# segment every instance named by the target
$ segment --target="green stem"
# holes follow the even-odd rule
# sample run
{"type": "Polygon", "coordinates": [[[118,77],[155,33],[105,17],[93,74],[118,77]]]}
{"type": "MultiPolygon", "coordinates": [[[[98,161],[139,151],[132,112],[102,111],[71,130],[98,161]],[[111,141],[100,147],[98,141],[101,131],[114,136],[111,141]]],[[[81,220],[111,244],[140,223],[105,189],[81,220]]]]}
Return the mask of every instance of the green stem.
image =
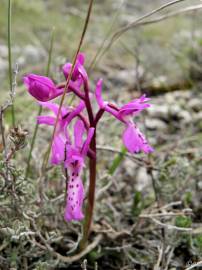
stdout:
{"type": "Polygon", "coordinates": [[[10,92],[12,103],[11,107],[12,123],[13,127],[15,127],[15,116],[14,103],[14,99],[13,95],[14,95],[13,91],[13,87],[12,82],[13,82],[12,77],[12,61],[11,44],[11,26],[12,8],[12,0],[8,0],[8,30],[7,28],[8,36],[7,42],[8,44],[8,60],[9,78],[9,82],[10,92]]]}
{"type": "MultiPolygon", "coordinates": [[[[27,178],[29,174],[30,168],[30,163],[32,155],[33,147],[34,149],[35,142],[37,135],[38,129],[38,125],[36,122],[33,135],[31,142],[31,144],[28,156],[26,172],[25,173],[25,178],[27,178]]],[[[50,67],[52,56],[53,47],[54,37],[54,33],[55,29],[54,26],[51,33],[50,44],[48,54],[48,60],[46,70],[46,76],[49,76],[50,71],[50,67]]],[[[40,105],[39,108],[37,116],[40,116],[42,112],[42,108],[40,105]]]]}
{"type": "Polygon", "coordinates": [[[111,166],[110,167],[108,171],[109,175],[113,175],[118,167],[119,167],[120,164],[124,158],[125,155],[127,151],[125,147],[122,147],[121,151],[122,152],[118,154],[114,159],[111,166]]]}

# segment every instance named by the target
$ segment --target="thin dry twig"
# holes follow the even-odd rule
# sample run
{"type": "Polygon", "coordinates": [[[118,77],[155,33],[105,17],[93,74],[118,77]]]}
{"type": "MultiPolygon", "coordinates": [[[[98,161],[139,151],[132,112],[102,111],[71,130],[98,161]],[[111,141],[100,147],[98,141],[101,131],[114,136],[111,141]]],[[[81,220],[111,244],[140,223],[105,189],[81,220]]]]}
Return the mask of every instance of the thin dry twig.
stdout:
{"type": "Polygon", "coordinates": [[[138,217],[142,218],[146,218],[161,217],[165,217],[178,216],[182,216],[189,215],[193,212],[189,211],[190,212],[186,213],[183,211],[181,212],[174,213],[172,212],[161,213],[147,214],[143,214],[138,217]]]}
{"type": "Polygon", "coordinates": [[[202,261],[198,261],[200,262],[194,263],[189,267],[184,270],[189,270],[200,267],[201,265],[202,267],[202,261]]]}
{"type": "Polygon", "coordinates": [[[162,246],[158,247],[158,249],[159,253],[157,262],[154,267],[153,269],[156,270],[160,270],[160,266],[163,256],[164,251],[164,247],[162,246]]]}
{"type": "MultiPolygon", "coordinates": [[[[155,167],[153,167],[151,163],[149,161],[142,158],[138,158],[136,157],[132,154],[126,152],[125,154],[124,152],[124,156],[125,156],[137,162],[138,165],[144,166],[148,168],[152,168],[154,170],[159,171],[159,169],[155,167]]],[[[114,153],[122,154],[122,150],[116,149],[112,147],[108,146],[104,146],[98,145],[97,147],[97,151],[98,150],[108,151],[114,153]]]]}
{"type": "Polygon", "coordinates": [[[170,230],[185,231],[190,231],[188,232],[192,231],[192,228],[188,228],[173,226],[175,225],[167,224],[163,223],[158,220],[154,218],[151,218],[152,221],[158,225],[159,225],[170,230]]]}
{"type": "Polygon", "coordinates": [[[166,263],[165,264],[165,270],[169,269],[168,268],[173,255],[173,253],[175,249],[175,247],[172,247],[170,250],[169,254],[168,254],[166,263]]]}
{"type": "Polygon", "coordinates": [[[29,220],[30,220],[31,223],[33,228],[34,228],[36,234],[39,238],[43,244],[37,242],[36,239],[34,239],[35,244],[38,243],[37,244],[40,248],[48,250],[51,254],[59,260],[66,263],[72,263],[80,259],[90,252],[100,243],[103,238],[103,235],[101,234],[97,235],[92,243],[88,245],[85,249],[78,253],[72,256],[64,256],[54,250],[49,244],[40,231],[37,227],[35,220],[31,217],[24,213],[23,212],[24,217],[29,220]]]}

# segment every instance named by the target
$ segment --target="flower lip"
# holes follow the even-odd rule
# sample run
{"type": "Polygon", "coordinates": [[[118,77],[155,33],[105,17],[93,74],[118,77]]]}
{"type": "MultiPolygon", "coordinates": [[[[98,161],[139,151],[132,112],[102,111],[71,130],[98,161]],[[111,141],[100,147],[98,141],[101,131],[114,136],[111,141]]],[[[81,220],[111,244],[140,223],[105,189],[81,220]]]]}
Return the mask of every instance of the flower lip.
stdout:
{"type": "Polygon", "coordinates": [[[154,150],[149,144],[144,136],[136,126],[134,123],[129,122],[129,123],[126,124],[126,127],[123,133],[122,138],[124,144],[127,149],[130,153],[137,153],[141,151],[148,154],[149,153],[153,152],[154,150]]]}

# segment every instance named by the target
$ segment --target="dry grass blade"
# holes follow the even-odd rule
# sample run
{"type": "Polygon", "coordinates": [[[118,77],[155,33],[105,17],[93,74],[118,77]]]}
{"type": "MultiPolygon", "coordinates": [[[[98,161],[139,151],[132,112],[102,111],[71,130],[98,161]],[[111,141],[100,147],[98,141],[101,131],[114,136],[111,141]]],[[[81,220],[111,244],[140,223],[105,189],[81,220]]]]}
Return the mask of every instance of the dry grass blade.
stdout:
{"type": "Polygon", "coordinates": [[[167,13],[167,15],[164,15],[159,17],[155,19],[142,22],[135,25],[133,26],[142,26],[144,25],[156,23],[173,17],[189,12],[197,11],[198,10],[202,9],[202,4],[198,5],[196,5],[187,7],[174,12],[167,13]]]}
{"type": "Polygon", "coordinates": [[[134,21],[135,22],[130,23],[116,32],[113,36],[112,39],[113,40],[117,38],[125,32],[134,27],[138,23],[149,17],[150,17],[155,14],[171,6],[179,3],[184,1],[186,0],[174,0],[176,1],[172,1],[163,5],[156,9],[155,9],[152,11],[146,14],[134,21]]]}
{"type": "Polygon", "coordinates": [[[124,27],[123,27],[113,34],[113,35],[110,39],[108,44],[101,54],[99,58],[100,58],[108,51],[115,41],[119,39],[122,34],[133,28],[145,25],[156,23],[185,13],[194,11],[198,10],[202,8],[202,5],[197,5],[186,7],[174,12],[170,12],[165,15],[160,16],[154,19],[149,20],[147,21],[143,20],[169,7],[180,2],[184,1],[186,0],[179,0],[177,1],[173,1],[166,4],[144,15],[131,23],[130,23],[124,27]]]}

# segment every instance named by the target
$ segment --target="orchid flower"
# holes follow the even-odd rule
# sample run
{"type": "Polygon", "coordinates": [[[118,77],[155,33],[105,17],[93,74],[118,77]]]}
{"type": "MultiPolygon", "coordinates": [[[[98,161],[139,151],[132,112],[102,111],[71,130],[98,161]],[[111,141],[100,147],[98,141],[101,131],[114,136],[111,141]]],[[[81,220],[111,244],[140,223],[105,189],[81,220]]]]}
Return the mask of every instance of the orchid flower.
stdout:
{"type": "MultiPolygon", "coordinates": [[[[56,98],[57,97],[63,94],[65,85],[64,83],[56,86],[53,81],[49,78],[47,77],[34,74],[29,74],[25,76],[24,75],[23,81],[28,90],[29,93],[35,98],[39,101],[44,102],[46,102],[56,98]]],[[[72,91],[73,92],[82,98],[82,93],[80,92],[79,85],[74,82],[75,81],[70,81],[68,88],[68,93],[72,91]]]]}
{"type": "MultiPolygon", "coordinates": [[[[85,61],[85,57],[83,53],[79,53],[77,57],[77,58],[73,73],[72,74],[71,81],[74,82],[75,85],[79,87],[83,84],[83,78],[81,74],[85,74],[87,80],[87,74],[83,66],[85,61]]],[[[71,63],[67,63],[63,66],[62,71],[63,69],[63,73],[66,79],[68,78],[70,71],[72,67],[72,65],[71,63]]]]}
{"type": "Polygon", "coordinates": [[[132,117],[138,114],[144,109],[150,107],[150,104],[146,103],[149,99],[144,95],[139,98],[132,101],[124,105],[120,108],[118,108],[114,105],[107,102],[103,100],[102,95],[102,79],[97,82],[95,94],[97,102],[101,110],[106,111],[125,124],[125,129],[123,133],[122,138],[124,144],[128,151],[132,153],[137,153],[141,151],[146,152],[144,153],[149,153],[153,151],[153,149],[148,143],[145,137],[144,136],[133,122],[132,117]]]}
{"type": "Polygon", "coordinates": [[[23,80],[30,94],[35,98],[40,101],[45,102],[55,98],[63,93],[63,89],[58,89],[54,83],[50,78],[44,76],[40,76],[35,74],[30,74],[26,76],[25,75],[23,80]]]}
{"type": "Polygon", "coordinates": [[[83,137],[85,130],[84,124],[80,119],[75,123],[74,130],[74,145],[69,142],[66,146],[66,152],[65,167],[67,168],[69,177],[68,186],[68,191],[66,202],[65,214],[64,217],[66,221],[77,220],[81,220],[84,216],[82,212],[82,208],[84,197],[84,191],[83,184],[81,179],[81,175],[84,164],[84,160],[87,154],[91,140],[93,136],[94,132],[94,128],[89,128],[87,137],[84,143],[83,141],[83,137]]]}
{"type": "MultiPolygon", "coordinates": [[[[62,68],[65,79],[72,75],[68,83],[67,94],[71,91],[80,99],[80,103],[75,107],[61,108],[52,145],[51,154],[51,164],[63,164],[68,176],[66,180],[67,181],[66,202],[64,217],[65,221],[70,221],[74,220],[78,221],[84,218],[83,210],[84,190],[82,179],[82,172],[85,165],[85,160],[87,156],[91,159],[89,164],[90,172],[90,177],[88,203],[88,214],[84,223],[84,238],[84,243],[88,237],[92,219],[96,181],[96,128],[98,123],[104,112],[108,112],[125,125],[122,137],[123,142],[128,151],[132,153],[137,153],[141,151],[148,154],[154,150],[149,144],[144,136],[133,121],[133,117],[137,115],[143,110],[150,107],[149,100],[145,95],[131,101],[119,108],[115,105],[103,100],[102,95],[102,80],[100,79],[96,85],[95,95],[99,108],[96,115],[93,110],[93,95],[90,89],[89,78],[84,66],[85,59],[84,54],[79,53],[72,74],[71,73],[72,63],[66,63],[62,68]],[[69,135],[69,126],[74,118],[77,118],[74,128],[72,139],[69,135]]],[[[59,113],[59,107],[56,103],[47,102],[64,93],[67,82],[56,85],[50,78],[33,74],[30,74],[24,77],[24,83],[31,95],[40,101],[40,105],[52,111],[54,115],[46,115],[38,116],[37,120],[38,124],[43,124],[55,126],[58,113],[59,113]]]]}
{"type": "MultiPolygon", "coordinates": [[[[67,108],[62,107],[60,116],[59,117],[58,123],[55,135],[53,140],[51,152],[51,163],[57,165],[55,164],[59,164],[64,160],[64,156],[65,144],[68,139],[69,141],[68,135],[65,129],[66,125],[66,121],[63,118],[65,115],[70,114],[70,109],[65,109],[67,108]]],[[[40,102],[39,104],[44,107],[47,108],[53,112],[53,116],[45,115],[47,116],[38,116],[37,119],[37,123],[40,124],[44,124],[52,126],[54,126],[59,109],[59,105],[49,102],[40,102]]]]}
{"type": "MultiPolygon", "coordinates": [[[[67,132],[67,127],[74,117],[75,117],[84,109],[85,105],[83,101],[81,101],[79,105],[74,109],[70,108],[66,109],[67,108],[62,107],[58,122],[57,127],[54,138],[51,151],[51,163],[56,165],[59,164],[64,161],[65,145],[69,140],[69,136],[67,132]]],[[[37,119],[37,123],[40,124],[46,124],[52,126],[54,126],[59,109],[59,105],[49,102],[40,102],[39,104],[44,107],[50,109],[54,114],[54,116],[38,116],[37,119]]]]}

